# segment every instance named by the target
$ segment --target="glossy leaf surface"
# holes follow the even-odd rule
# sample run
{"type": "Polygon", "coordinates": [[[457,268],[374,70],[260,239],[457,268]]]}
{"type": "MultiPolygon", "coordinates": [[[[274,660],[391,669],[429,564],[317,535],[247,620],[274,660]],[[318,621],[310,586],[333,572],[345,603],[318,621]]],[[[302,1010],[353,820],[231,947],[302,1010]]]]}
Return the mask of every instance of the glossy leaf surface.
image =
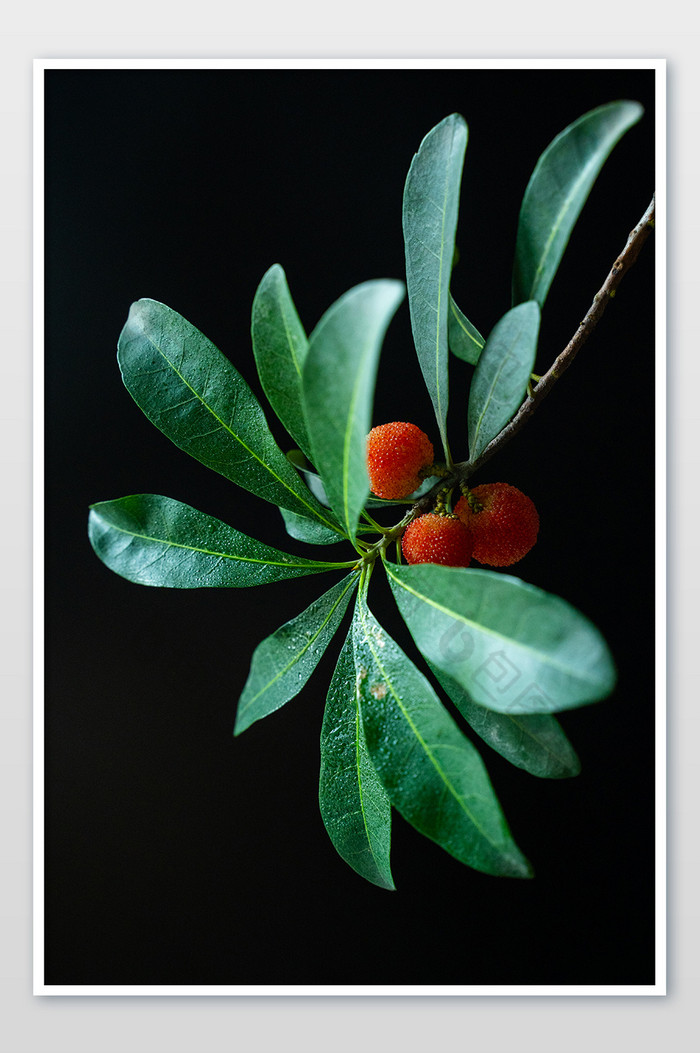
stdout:
{"type": "Polygon", "coordinates": [[[395,888],[390,867],[391,809],[389,798],[378,777],[367,751],[361,721],[351,632],[348,636],[341,652],[328,692],[321,733],[321,761],[319,785],[319,805],[324,824],[331,840],[338,853],[356,872],[369,881],[386,889],[395,888]]]}
{"type": "Polygon", "coordinates": [[[430,684],[370,613],[362,596],[358,598],[353,634],[361,717],[369,754],[393,806],[419,831],[433,840],[462,862],[486,873],[517,877],[531,876],[530,866],[513,840],[480,756],[447,712],[430,684]]]}
{"type": "Polygon", "coordinates": [[[282,626],[258,645],[253,655],[249,675],[238,703],[234,733],[239,734],[255,722],[275,711],[300,692],[312,674],[341,622],[358,579],[358,573],[352,573],[329,590],[299,615],[282,626]]]}
{"type": "Polygon", "coordinates": [[[467,417],[470,459],[475,460],[488,444],[510,420],[523,401],[535,359],[540,319],[539,307],[533,300],[512,308],[498,321],[489,335],[477,363],[470,387],[467,417]]]}
{"type": "Polygon", "coordinates": [[[403,197],[403,221],[408,295],[413,336],[419,362],[433,405],[441,437],[447,454],[446,420],[448,405],[448,341],[449,289],[455,246],[461,179],[468,134],[466,122],[459,114],[452,114],[439,123],[424,138],[409,168],[403,197]]]}
{"type": "Polygon", "coordinates": [[[572,777],[580,772],[580,762],[571,744],[556,718],[550,714],[512,715],[493,711],[472,701],[467,692],[433,665],[429,663],[432,672],[453,703],[475,732],[492,748],[511,763],[537,777],[554,779],[572,777]]]}
{"type": "Polygon", "coordinates": [[[366,439],[371,426],[371,410],[380,351],[387,327],[404,295],[403,283],[390,280],[364,282],[343,295],[324,315],[311,335],[309,349],[303,373],[303,389],[313,464],[320,474],[329,501],[339,523],[350,537],[355,536],[359,515],[370,491],[366,465],[366,439]]]}
{"type": "Polygon", "coordinates": [[[280,421],[305,453],[310,451],[303,406],[302,385],[302,371],[308,348],[308,341],[291,296],[283,268],[276,263],[264,275],[254,297],[252,312],[251,329],[253,349],[260,381],[266,396],[280,421]]]}
{"type": "Polygon", "coordinates": [[[571,233],[598,175],[610,153],[623,134],[641,118],[644,109],[638,102],[619,101],[603,105],[583,115],[556,136],[539,158],[526,189],[520,211],[517,234],[513,278],[513,304],[535,299],[542,307],[569,240],[571,233]]]}
{"type": "Polygon", "coordinates": [[[592,623],[566,601],[506,574],[472,568],[454,568],[428,564],[402,566],[385,564],[395,599],[416,643],[428,661],[463,687],[474,701],[490,709],[515,715],[560,711],[601,699],[612,691],[616,676],[613,661],[604,639],[592,623]]]}
{"type": "Polygon", "coordinates": [[[253,586],[334,569],[335,565],[306,559],[282,552],[245,535],[219,520],[178,501],[158,495],[134,495],[91,505],[88,523],[90,541],[97,555],[111,570],[135,583],[153,586],[181,588],[253,586]]]}
{"type": "Polygon", "coordinates": [[[476,365],[485,343],[485,339],[466,317],[457,305],[450,293],[448,324],[448,342],[450,350],[457,357],[471,365],[476,365]]]}
{"type": "Polygon", "coordinates": [[[154,300],[142,299],[133,304],[118,343],[118,359],[125,386],[147,417],[176,445],[204,464],[246,489],[271,502],[302,514],[312,515],[330,527],[331,519],[310,493],[274,441],[259,404],[246,382],[226,358],[207,338],[175,311],[154,300]]]}

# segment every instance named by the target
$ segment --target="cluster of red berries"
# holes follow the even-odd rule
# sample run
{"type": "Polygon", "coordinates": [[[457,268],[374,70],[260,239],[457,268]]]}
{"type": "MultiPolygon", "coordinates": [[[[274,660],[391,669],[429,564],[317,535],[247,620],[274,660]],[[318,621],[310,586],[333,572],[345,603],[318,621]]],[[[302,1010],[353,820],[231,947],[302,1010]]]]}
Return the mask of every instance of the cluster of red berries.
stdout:
{"type": "MultiPolygon", "coordinates": [[[[402,538],[402,551],[409,564],[430,562],[450,566],[468,566],[472,558],[482,564],[500,567],[510,566],[525,556],[535,544],[539,528],[539,518],[534,503],[517,488],[505,483],[491,483],[478,486],[466,492],[457,502],[452,513],[440,509],[419,516],[408,525],[402,538]]],[[[433,447],[427,436],[413,424],[394,422],[373,428],[368,437],[367,462],[372,492],[380,497],[394,499],[409,497],[433,468],[433,447]]]]}

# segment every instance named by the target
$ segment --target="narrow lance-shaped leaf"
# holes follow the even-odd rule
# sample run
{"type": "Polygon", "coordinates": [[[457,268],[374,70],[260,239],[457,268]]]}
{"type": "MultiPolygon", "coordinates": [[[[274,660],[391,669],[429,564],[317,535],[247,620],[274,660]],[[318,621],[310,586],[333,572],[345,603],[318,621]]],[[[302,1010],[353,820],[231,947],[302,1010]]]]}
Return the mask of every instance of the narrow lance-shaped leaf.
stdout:
{"type": "Polygon", "coordinates": [[[564,600],[508,575],[479,569],[446,567],[433,564],[402,566],[385,564],[395,599],[416,643],[428,661],[463,687],[474,701],[490,709],[513,715],[552,712],[583,705],[606,697],[614,687],[616,675],[612,657],[599,631],[587,618],[564,600]]]}
{"type": "Polygon", "coordinates": [[[284,270],[279,264],[275,264],[264,275],[255,294],[252,310],[251,331],[253,349],[260,381],[266,396],[280,421],[302,450],[308,455],[310,451],[304,414],[302,390],[302,371],[308,348],[308,341],[290,294],[284,270]]]}
{"type": "Polygon", "coordinates": [[[319,805],[325,827],[334,846],[341,857],[361,876],[382,888],[395,889],[390,867],[391,809],[389,798],[378,777],[367,751],[360,716],[351,629],[341,652],[328,692],[321,733],[321,762],[319,784],[319,805]]]}
{"type": "Polygon", "coordinates": [[[337,568],[338,564],[310,560],[280,551],[247,536],[219,520],[178,501],[162,496],[144,494],[98,503],[91,506],[88,523],[89,539],[97,555],[111,570],[135,583],[153,586],[181,588],[255,586],[278,580],[318,573],[337,568]]]}
{"type": "Polygon", "coordinates": [[[448,342],[449,286],[454,255],[461,179],[468,134],[467,126],[460,114],[452,114],[443,120],[426,135],[411,163],[405,185],[403,203],[403,228],[405,247],[408,296],[413,335],[419,362],[433,405],[446,456],[450,459],[446,431],[448,401],[448,342]]]}
{"type": "Polygon", "coordinates": [[[354,572],[330,589],[297,617],[286,623],[259,644],[253,654],[249,675],[238,703],[234,734],[239,734],[255,722],[275,711],[300,692],[311,676],[339,625],[358,581],[358,573],[354,572]]]}
{"type": "Polygon", "coordinates": [[[118,343],[118,359],[125,386],[144,413],[173,443],[201,462],[242,487],[273,503],[316,518],[332,529],[335,525],[332,516],[315,500],[274,441],[259,404],[246,382],[215,345],[175,311],[152,299],[142,299],[133,304],[118,343]]]}
{"type": "Polygon", "coordinates": [[[419,831],[464,863],[488,874],[517,877],[530,877],[531,868],[513,840],[480,756],[446,711],[428,681],[375,620],[362,596],[358,596],[358,613],[352,625],[362,724],[369,754],[393,806],[419,831]]]}
{"type": "Polygon", "coordinates": [[[329,502],[341,525],[349,536],[355,536],[359,515],[370,492],[366,465],[366,442],[371,423],[371,410],[381,345],[388,325],[404,295],[404,284],[391,280],[377,280],[363,283],[343,295],[324,315],[311,335],[309,350],[303,372],[303,385],[306,419],[312,450],[312,460],[321,477],[329,502]]]}
{"type": "Polygon", "coordinates": [[[574,226],[599,173],[611,151],[619,140],[643,115],[643,107],[637,102],[624,100],[603,105],[583,115],[557,135],[539,158],[526,189],[520,211],[516,243],[513,279],[513,305],[533,298],[542,306],[562,258],[574,226]]]}
{"type": "MultiPolygon", "coordinates": [[[[556,718],[550,714],[532,714],[512,715],[493,711],[472,701],[467,691],[429,662],[428,663],[438,682],[459,711],[476,733],[492,748],[511,763],[535,776],[543,778],[565,778],[577,775],[580,771],[580,762],[572,746],[556,718]]],[[[457,638],[456,647],[462,642],[457,638]]]]}
{"type": "Polygon", "coordinates": [[[468,408],[468,430],[470,458],[473,462],[508,422],[522,403],[535,360],[540,319],[540,311],[536,302],[530,301],[512,308],[494,326],[479,357],[470,386],[468,408]]]}
{"type": "Polygon", "coordinates": [[[448,340],[449,348],[455,356],[472,365],[476,365],[485,343],[485,339],[461,311],[450,294],[450,307],[448,321],[448,340]]]}

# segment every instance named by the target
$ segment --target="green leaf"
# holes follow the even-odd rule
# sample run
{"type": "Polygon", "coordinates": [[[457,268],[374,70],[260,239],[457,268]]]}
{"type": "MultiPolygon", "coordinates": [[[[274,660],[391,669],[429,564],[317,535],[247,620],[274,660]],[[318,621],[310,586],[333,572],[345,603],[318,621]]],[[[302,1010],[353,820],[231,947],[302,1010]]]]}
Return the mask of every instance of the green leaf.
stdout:
{"type": "Polygon", "coordinates": [[[253,300],[251,331],[253,349],[261,385],[278,418],[303,451],[308,454],[310,450],[304,414],[302,390],[302,371],[308,348],[308,342],[291,297],[283,268],[275,263],[263,277],[253,300]]]}
{"type": "Polygon", "coordinates": [[[512,715],[495,712],[472,701],[466,691],[432,664],[427,663],[443,689],[472,728],[489,746],[514,765],[538,777],[555,779],[571,777],[579,774],[581,767],[578,757],[556,718],[550,714],[512,715]]]}
{"type": "Polygon", "coordinates": [[[474,702],[509,715],[554,712],[600,700],[613,691],[616,675],[612,657],[600,633],[588,619],[564,600],[506,574],[479,569],[446,567],[433,564],[407,566],[385,563],[395,599],[417,645],[427,660],[466,690],[474,702]]]}
{"type": "Polygon", "coordinates": [[[344,535],[339,531],[331,530],[316,520],[301,516],[281,507],[280,511],[288,534],[295,539],[310,544],[324,545],[337,543],[344,540],[344,535]]]}
{"type": "Polygon", "coordinates": [[[319,785],[319,805],[325,827],[337,852],[358,874],[382,888],[395,889],[390,867],[391,808],[389,799],[377,775],[367,750],[360,715],[351,630],[342,649],[328,692],[321,733],[321,761],[319,785]]]}
{"type": "Polygon", "coordinates": [[[369,754],[393,806],[416,828],[462,862],[478,870],[497,875],[520,877],[531,876],[530,866],[514,842],[478,752],[466,738],[444,708],[430,684],[373,617],[360,594],[353,624],[353,635],[361,717],[369,754]]]}
{"type": "Polygon", "coordinates": [[[97,555],[111,570],[135,583],[153,586],[181,588],[217,587],[244,587],[336,569],[339,564],[319,562],[284,553],[247,536],[224,523],[185,504],[163,496],[144,494],[93,504],[90,509],[88,527],[90,541],[97,555]]]}
{"type": "Polygon", "coordinates": [[[253,654],[249,675],[238,703],[234,734],[238,735],[255,722],[275,711],[300,692],[311,676],[337,629],[347,608],[352,592],[359,580],[357,572],[353,572],[329,590],[298,616],[286,623],[259,644],[253,654]]]}
{"type": "Polygon", "coordinates": [[[193,326],[173,310],[154,300],[142,299],[133,304],[118,343],[118,359],[125,386],[144,413],[173,443],[201,462],[244,488],[273,503],[301,514],[312,515],[332,529],[332,518],[311,495],[274,441],[259,404],[245,381],[220,351],[193,326]]]}
{"type": "Polygon", "coordinates": [[[448,324],[448,343],[450,349],[455,356],[472,365],[476,365],[486,340],[465,316],[455,302],[450,293],[448,324]]]}
{"type": "Polygon", "coordinates": [[[404,295],[403,283],[387,279],[366,282],[345,293],[324,315],[311,335],[309,350],[303,373],[304,402],[313,463],[320,475],[331,506],[348,536],[355,538],[358,519],[369,493],[369,484],[366,466],[366,443],[371,424],[371,409],[380,350],[386,329],[404,295]]]}
{"type": "Polygon", "coordinates": [[[408,296],[413,335],[419,362],[433,405],[446,456],[449,460],[446,426],[448,403],[448,338],[449,288],[454,255],[461,180],[468,135],[467,125],[461,115],[452,113],[426,135],[411,163],[405,185],[403,203],[403,228],[405,247],[408,296]]]}
{"type": "Polygon", "coordinates": [[[538,160],[526,189],[519,216],[513,276],[513,304],[535,299],[542,307],[567,245],[574,226],[598,175],[613,148],[625,132],[641,118],[644,109],[638,102],[619,101],[603,105],[585,114],[562,131],[549,145],[538,160]]]}
{"type": "Polygon", "coordinates": [[[468,413],[468,430],[470,458],[473,462],[511,418],[522,403],[535,360],[541,312],[536,302],[528,301],[509,310],[496,324],[488,337],[475,369],[469,392],[468,413]]]}

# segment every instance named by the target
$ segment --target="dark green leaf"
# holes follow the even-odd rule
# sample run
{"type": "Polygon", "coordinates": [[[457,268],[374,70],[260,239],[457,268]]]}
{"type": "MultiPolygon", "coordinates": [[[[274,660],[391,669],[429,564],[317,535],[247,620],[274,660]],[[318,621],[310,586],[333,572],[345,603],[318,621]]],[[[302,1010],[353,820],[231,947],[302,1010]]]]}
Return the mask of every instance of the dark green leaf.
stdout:
{"type": "Polygon", "coordinates": [[[88,525],[90,541],[97,555],[111,570],[131,581],[144,585],[181,588],[253,586],[335,569],[337,564],[319,562],[281,552],[245,535],[224,523],[176,500],[156,495],[134,495],[91,505],[88,525]]]}
{"type": "Polygon", "coordinates": [[[222,353],[193,326],[173,310],[154,300],[142,299],[133,304],[118,343],[118,359],[125,385],[146,416],[176,445],[215,471],[268,501],[301,514],[312,515],[329,527],[333,526],[332,518],[310,494],[274,441],[257,400],[244,380],[222,353]]]}
{"type": "Polygon", "coordinates": [[[319,786],[319,805],[324,824],[337,853],[359,874],[374,884],[387,889],[395,888],[390,869],[391,811],[389,799],[378,777],[368,754],[361,723],[351,632],[348,636],[340,655],[328,692],[321,734],[321,762],[319,786]]]}
{"type": "Polygon", "coordinates": [[[366,464],[366,443],[371,424],[371,410],[378,362],[385,331],[404,294],[404,285],[394,280],[377,280],[363,283],[343,295],[325,314],[311,335],[309,350],[303,373],[303,384],[306,419],[312,451],[312,461],[321,476],[331,507],[348,535],[354,538],[360,513],[370,492],[366,464]]]}
{"type": "Polygon", "coordinates": [[[580,762],[572,746],[555,717],[550,714],[512,715],[495,712],[472,701],[466,691],[432,664],[428,663],[440,685],[476,733],[490,746],[511,763],[533,775],[544,778],[563,778],[575,776],[580,772],[580,762]]]}
{"type": "Polygon", "coordinates": [[[405,247],[408,296],[413,335],[419,362],[434,408],[438,426],[447,457],[446,419],[448,406],[448,337],[449,289],[455,246],[461,179],[468,134],[466,123],[459,114],[451,114],[426,135],[411,163],[405,185],[403,203],[403,228],[405,247]]]}
{"type": "Polygon", "coordinates": [[[448,321],[448,342],[450,350],[459,358],[472,365],[476,365],[486,340],[464,315],[450,294],[450,307],[448,321]]]}
{"type": "Polygon", "coordinates": [[[550,144],[538,160],[525,192],[520,212],[517,235],[513,279],[513,304],[535,299],[542,306],[582,208],[606,159],[623,134],[641,118],[644,109],[638,102],[619,101],[603,105],[585,114],[562,131],[550,144]]]}
{"type": "Polygon", "coordinates": [[[478,569],[445,567],[433,564],[402,566],[385,564],[396,601],[416,643],[428,661],[463,687],[474,701],[491,709],[511,715],[554,712],[602,699],[613,690],[616,674],[611,655],[599,631],[578,611],[563,600],[507,574],[478,569]]]}
{"type": "Polygon", "coordinates": [[[304,415],[301,383],[302,371],[308,348],[308,342],[291,297],[283,268],[276,263],[264,275],[256,292],[253,304],[251,330],[253,349],[261,385],[275,413],[289,433],[308,455],[310,449],[304,415]]]}
{"type": "Polygon", "coordinates": [[[536,302],[530,301],[512,308],[496,324],[488,337],[475,369],[469,392],[468,415],[468,429],[470,458],[473,462],[511,418],[522,403],[535,359],[541,312],[536,302]]]}
{"type": "Polygon", "coordinates": [[[373,617],[362,596],[358,597],[353,633],[361,718],[369,754],[393,806],[419,831],[461,861],[485,873],[524,878],[532,874],[528,863],[513,840],[483,764],[474,746],[467,740],[442,705],[430,684],[373,617]]]}
{"type": "Polygon", "coordinates": [[[238,704],[234,733],[239,734],[255,722],[275,711],[300,692],[311,676],[339,625],[358,581],[358,574],[354,572],[330,589],[297,617],[282,626],[258,645],[253,655],[249,675],[238,704]]]}

